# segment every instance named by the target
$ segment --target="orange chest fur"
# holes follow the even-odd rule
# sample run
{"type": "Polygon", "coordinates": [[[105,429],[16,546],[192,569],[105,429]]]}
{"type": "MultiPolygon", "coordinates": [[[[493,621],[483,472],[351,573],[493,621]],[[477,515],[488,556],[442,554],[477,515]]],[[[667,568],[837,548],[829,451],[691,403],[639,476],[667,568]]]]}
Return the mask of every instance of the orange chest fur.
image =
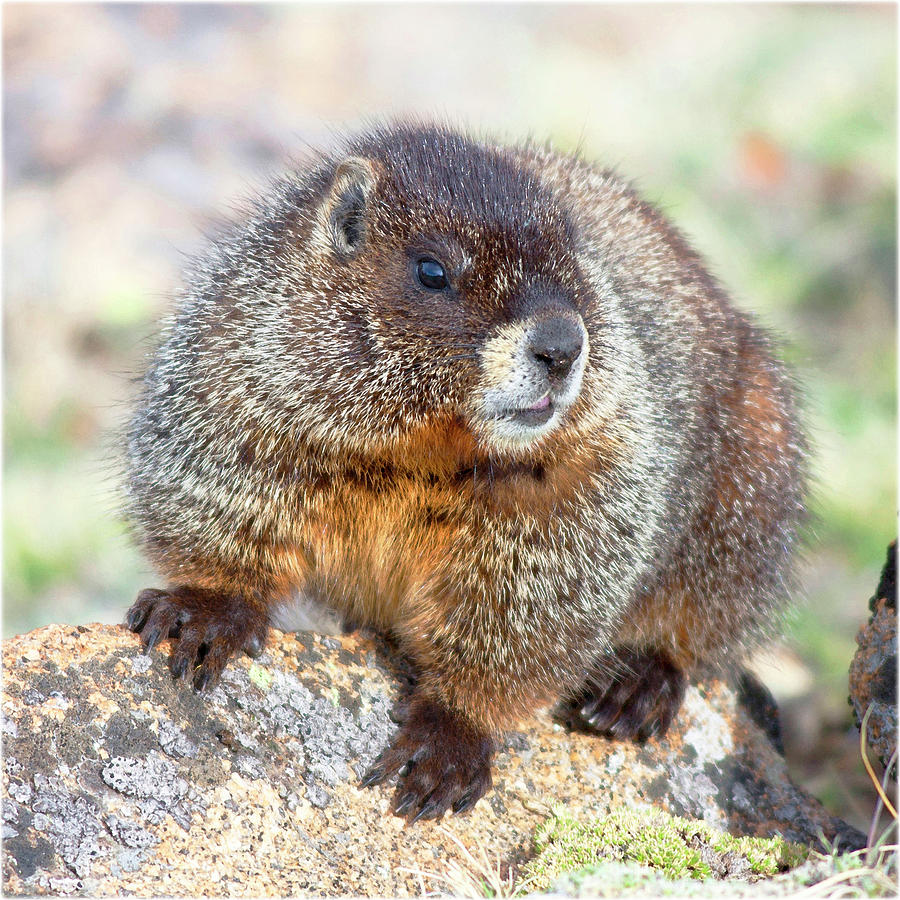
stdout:
{"type": "Polygon", "coordinates": [[[504,466],[481,462],[432,476],[366,469],[348,470],[296,499],[297,521],[289,523],[272,566],[284,578],[284,587],[310,591],[355,621],[386,627],[446,603],[453,604],[456,598],[443,596],[449,586],[460,583],[460,568],[476,564],[476,557],[494,557],[498,532],[514,542],[517,528],[503,526],[523,521],[552,523],[565,513],[567,502],[583,487],[590,470],[586,459],[548,470],[542,466],[521,464],[504,466]]]}
{"type": "Polygon", "coordinates": [[[461,528],[466,528],[457,499],[449,492],[407,483],[400,486],[365,486],[342,484],[325,491],[307,495],[303,502],[303,513],[293,538],[281,551],[276,564],[292,586],[311,591],[352,619],[385,627],[409,614],[410,606],[428,592],[428,586],[452,555],[452,549],[461,528]]]}

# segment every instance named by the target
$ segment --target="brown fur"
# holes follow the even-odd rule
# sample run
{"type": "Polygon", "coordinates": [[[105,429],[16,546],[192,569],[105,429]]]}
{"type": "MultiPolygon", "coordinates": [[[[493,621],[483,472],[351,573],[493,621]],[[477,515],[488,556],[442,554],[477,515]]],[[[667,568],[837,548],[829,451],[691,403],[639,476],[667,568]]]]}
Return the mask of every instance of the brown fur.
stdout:
{"type": "Polygon", "coordinates": [[[637,740],[665,730],[682,699],[685,675],[706,665],[733,670],[744,652],[773,629],[787,590],[804,483],[803,442],[794,421],[792,391],[764,333],[737,312],[679,233],[616,176],[547,149],[480,144],[445,129],[398,125],[365,134],[289,178],[198,265],[150,370],[129,437],[129,508],[139,539],[170,583],[169,591],[143,592],[128,618],[150,646],[169,633],[178,636],[172,669],[206,687],[234,651],[260,649],[272,610],[295,590],[314,595],[350,619],[393,633],[420,673],[410,719],[367,781],[375,783],[404,770],[395,809],[414,818],[469,808],[487,788],[493,737],[542,704],[570,697],[569,722],[637,740]],[[430,288],[418,273],[423,258],[442,265],[446,287],[430,288]]]}

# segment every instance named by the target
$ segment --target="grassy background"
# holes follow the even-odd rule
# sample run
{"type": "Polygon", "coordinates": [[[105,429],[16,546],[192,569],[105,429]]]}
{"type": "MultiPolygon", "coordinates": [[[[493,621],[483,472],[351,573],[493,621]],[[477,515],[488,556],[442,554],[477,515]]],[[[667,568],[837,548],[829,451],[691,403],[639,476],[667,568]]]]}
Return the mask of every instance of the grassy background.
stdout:
{"type": "Polygon", "coordinates": [[[387,113],[437,114],[511,139],[529,133],[619,167],[691,237],[739,303],[786,337],[788,354],[804,387],[814,455],[816,525],[809,537],[802,602],[787,642],[766,672],[784,707],[795,767],[832,807],[861,822],[869,802],[847,784],[851,737],[845,675],[887,545],[896,531],[896,183],[896,10],[886,5],[440,6],[9,5],[4,6],[4,632],[10,635],[48,622],[120,621],[136,590],[155,582],[116,518],[114,442],[143,354],[176,285],[184,256],[202,247],[202,230],[307,144],[328,145],[335,130],[387,113]]]}

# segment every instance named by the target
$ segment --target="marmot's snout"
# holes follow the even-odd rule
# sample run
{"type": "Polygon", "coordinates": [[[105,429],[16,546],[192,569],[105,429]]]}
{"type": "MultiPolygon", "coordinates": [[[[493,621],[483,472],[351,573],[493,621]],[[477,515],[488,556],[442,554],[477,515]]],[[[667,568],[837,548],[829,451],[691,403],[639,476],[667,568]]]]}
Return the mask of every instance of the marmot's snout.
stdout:
{"type": "Polygon", "coordinates": [[[479,412],[485,435],[491,442],[506,448],[530,444],[556,428],[579,395],[585,363],[588,355],[588,336],[581,317],[573,309],[551,308],[502,326],[485,344],[480,357],[484,384],[479,412]]]}
{"type": "Polygon", "coordinates": [[[555,316],[549,319],[542,320],[533,327],[529,336],[528,348],[532,356],[546,371],[546,376],[552,388],[560,388],[570,373],[573,365],[582,353],[585,341],[584,329],[579,323],[567,317],[555,316]]]}

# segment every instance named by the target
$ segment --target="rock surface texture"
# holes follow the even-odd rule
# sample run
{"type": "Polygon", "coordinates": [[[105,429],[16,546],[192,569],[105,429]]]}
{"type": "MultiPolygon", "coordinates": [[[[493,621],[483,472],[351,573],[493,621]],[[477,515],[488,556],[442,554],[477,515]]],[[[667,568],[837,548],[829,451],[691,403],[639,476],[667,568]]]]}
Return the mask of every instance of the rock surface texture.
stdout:
{"type": "Polygon", "coordinates": [[[896,541],[888,549],[888,557],[876,592],[869,604],[872,615],[856,636],[858,649],[851,664],[849,675],[850,700],[858,725],[870,707],[867,731],[868,745],[886,765],[897,748],[898,716],[897,711],[897,632],[896,541]]]}
{"type": "Polygon", "coordinates": [[[164,895],[416,895],[448,889],[443,877],[453,862],[464,865],[463,847],[484,848],[490,861],[516,864],[528,858],[531,834],[554,802],[574,816],[598,816],[621,804],[653,806],[737,833],[771,835],[814,844],[818,829],[847,847],[862,838],[791,784],[781,757],[723,684],[691,685],[683,709],[667,737],[639,747],[566,732],[544,713],[509,735],[497,757],[493,789],[468,816],[409,826],[387,813],[390,789],[360,790],[357,782],[396,728],[389,715],[404,682],[383,644],[363,636],[273,635],[266,651],[256,662],[243,657],[229,665],[220,684],[204,699],[172,680],[165,663],[167,647],[145,656],[135,636],[116,626],[50,626],[4,642],[3,725],[3,888],[7,894],[164,895]]]}

